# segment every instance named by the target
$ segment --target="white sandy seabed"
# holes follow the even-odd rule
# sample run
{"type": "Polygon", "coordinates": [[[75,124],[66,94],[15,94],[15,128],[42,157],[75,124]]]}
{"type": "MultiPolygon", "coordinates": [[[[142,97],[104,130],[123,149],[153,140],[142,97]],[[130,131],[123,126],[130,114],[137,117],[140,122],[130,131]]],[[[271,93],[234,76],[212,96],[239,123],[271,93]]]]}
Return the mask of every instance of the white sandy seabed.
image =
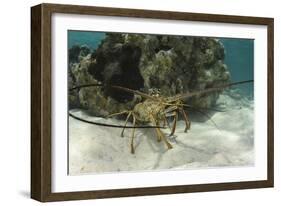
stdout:
{"type": "MultiPolygon", "coordinates": [[[[167,150],[166,146],[163,141],[158,142],[155,134],[154,129],[136,129],[135,146],[135,154],[130,154],[130,143],[131,129],[126,129],[123,138],[120,137],[121,128],[116,128],[104,127],[85,123],[69,117],[69,175],[75,175],[93,173],[125,171],[138,171],[151,170],[174,169],[188,169],[221,167],[254,166],[254,108],[253,101],[245,98],[236,100],[226,95],[220,95],[218,104],[227,108],[225,112],[215,112],[209,120],[205,121],[196,121],[196,118],[191,119],[191,129],[186,133],[184,133],[185,122],[181,120],[177,123],[177,128],[174,137],[168,137],[171,130],[167,129],[162,130],[167,136],[174,149],[167,150]],[[211,122],[214,121],[218,128],[211,122]]],[[[82,110],[72,110],[71,113],[75,115],[91,121],[120,125],[124,124],[124,121],[113,119],[106,119],[88,116],[82,110]]]]}

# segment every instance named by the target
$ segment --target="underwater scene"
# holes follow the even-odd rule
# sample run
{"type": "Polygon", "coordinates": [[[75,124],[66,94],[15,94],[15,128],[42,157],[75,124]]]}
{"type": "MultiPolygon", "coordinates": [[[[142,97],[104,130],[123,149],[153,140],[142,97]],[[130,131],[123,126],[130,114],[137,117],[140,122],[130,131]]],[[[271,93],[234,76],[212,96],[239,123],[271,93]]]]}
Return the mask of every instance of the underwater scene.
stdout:
{"type": "Polygon", "coordinates": [[[173,169],[199,169],[237,167],[250,167],[255,165],[254,149],[254,39],[248,39],[150,34],[140,34],[68,30],[68,37],[68,144],[68,163],[69,175],[76,175],[115,172],[154,171],[173,169]]]}

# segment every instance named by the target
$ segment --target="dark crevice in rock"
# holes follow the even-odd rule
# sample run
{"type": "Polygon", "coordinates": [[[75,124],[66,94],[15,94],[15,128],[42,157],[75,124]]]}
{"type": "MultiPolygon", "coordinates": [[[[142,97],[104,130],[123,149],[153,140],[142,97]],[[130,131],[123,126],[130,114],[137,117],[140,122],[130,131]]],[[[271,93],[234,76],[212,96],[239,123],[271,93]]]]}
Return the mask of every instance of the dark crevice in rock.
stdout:
{"type": "MultiPolygon", "coordinates": [[[[140,73],[139,69],[139,65],[141,54],[141,49],[135,45],[129,44],[124,44],[122,45],[117,43],[112,46],[114,47],[103,47],[99,48],[94,56],[96,62],[91,64],[90,65],[88,70],[91,75],[96,79],[100,81],[106,85],[115,85],[133,89],[138,90],[144,86],[144,81],[140,73]]],[[[105,87],[105,94],[111,97],[120,102],[126,102],[133,99],[133,94],[110,88],[111,87],[105,87]]]]}

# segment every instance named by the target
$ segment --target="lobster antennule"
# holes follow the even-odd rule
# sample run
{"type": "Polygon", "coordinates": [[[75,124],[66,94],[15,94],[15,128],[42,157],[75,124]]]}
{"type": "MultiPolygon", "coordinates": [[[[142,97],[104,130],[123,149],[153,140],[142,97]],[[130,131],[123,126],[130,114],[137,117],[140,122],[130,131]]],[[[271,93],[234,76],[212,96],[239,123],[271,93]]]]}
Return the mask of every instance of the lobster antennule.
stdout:
{"type": "Polygon", "coordinates": [[[205,90],[193,92],[184,94],[176,97],[177,100],[182,100],[196,96],[208,93],[219,91],[219,90],[227,88],[233,86],[247,83],[251,83],[255,81],[253,80],[244,80],[246,81],[241,81],[227,84],[216,87],[210,88],[205,89],[205,90]]]}

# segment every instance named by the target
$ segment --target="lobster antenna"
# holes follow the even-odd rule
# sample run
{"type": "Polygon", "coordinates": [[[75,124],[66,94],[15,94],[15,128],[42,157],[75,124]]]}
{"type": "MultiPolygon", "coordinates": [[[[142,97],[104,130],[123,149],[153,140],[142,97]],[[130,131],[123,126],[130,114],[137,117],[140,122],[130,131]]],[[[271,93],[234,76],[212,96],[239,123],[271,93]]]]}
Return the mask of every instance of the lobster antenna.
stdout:
{"type": "Polygon", "coordinates": [[[70,91],[79,90],[79,89],[87,87],[94,87],[94,86],[98,87],[96,86],[100,87],[104,86],[104,85],[96,83],[97,84],[91,83],[93,84],[85,84],[76,86],[69,89],[67,90],[70,91]]]}
{"type": "Polygon", "coordinates": [[[81,118],[74,115],[69,112],[69,116],[77,120],[81,121],[85,123],[92,124],[100,126],[108,127],[123,128],[144,128],[142,129],[147,128],[165,128],[167,127],[155,126],[147,126],[149,125],[145,126],[146,125],[140,126],[124,126],[126,127],[119,125],[115,125],[102,123],[86,120],[81,118]]]}
{"type": "Polygon", "coordinates": [[[254,82],[254,80],[248,80],[244,81],[241,81],[227,84],[216,87],[210,88],[204,89],[206,90],[199,91],[183,94],[184,95],[177,96],[177,100],[182,100],[187,98],[191,98],[192,97],[197,96],[208,93],[219,91],[219,90],[227,88],[232,86],[237,85],[248,83],[254,82]]]}
{"type": "MultiPolygon", "coordinates": [[[[140,91],[127,88],[120,86],[111,85],[107,85],[108,86],[112,88],[113,88],[124,91],[134,94],[140,95],[141,97],[149,99],[152,99],[157,100],[154,97],[142,92],[140,92],[140,91]]],[[[101,84],[86,84],[82,85],[79,85],[69,89],[69,91],[72,91],[78,89],[89,87],[103,87],[106,85],[101,84]]]]}

